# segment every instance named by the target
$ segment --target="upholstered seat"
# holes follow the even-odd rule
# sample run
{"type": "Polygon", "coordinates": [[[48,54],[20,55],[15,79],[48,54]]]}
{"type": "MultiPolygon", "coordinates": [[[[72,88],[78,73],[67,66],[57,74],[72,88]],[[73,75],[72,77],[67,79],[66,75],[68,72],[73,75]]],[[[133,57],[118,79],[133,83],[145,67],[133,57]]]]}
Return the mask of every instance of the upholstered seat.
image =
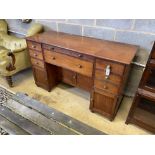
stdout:
{"type": "MultiPolygon", "coordinates": [[[[0,75],[5,76],[10,86],[12,86],[12,81],[11,77],[18,72],[27,68],[31,66],[30,61],[28,54],[28,51],[26,41],[24,38],[19,38],[15,36],[9,35],[7,32],[7,24],[5,20],[0,20],[0,75]]],[[[34,23],[30,28],[28,31],[26,36],[31,36],[35,34],[43,31],[43,26],[38,23],[34,23]]]]}

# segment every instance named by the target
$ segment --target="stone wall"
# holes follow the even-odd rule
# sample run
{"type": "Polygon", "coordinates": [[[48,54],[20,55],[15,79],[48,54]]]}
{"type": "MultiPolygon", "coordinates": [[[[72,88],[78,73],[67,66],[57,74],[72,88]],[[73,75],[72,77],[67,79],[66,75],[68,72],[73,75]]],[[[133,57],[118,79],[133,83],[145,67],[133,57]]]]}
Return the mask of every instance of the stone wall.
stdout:
{"type": "Polygon", "coordinates": [[[126,43],[138,45],[140,46],[140,50],[138,51],[133,63],[131,72],[126,89],[126,94],[130,96],[133,96],[137,88],[140,79],[150,51],[152,47],[153,43],[155,39],[155,20],[151,19],[33,19],[31,23],[29,24],[22,23],[20,20],[16,19],[7,19],[7,21],[9,25],[9,30],[14,33],[25,35],[27,30],[32,23],[36,22],[40,23],[44,25],[45,30],[49,30],[51,29],[57,31],[64,32],[77,35],[92,37],[96,38],[109,40],[126,43]]]}

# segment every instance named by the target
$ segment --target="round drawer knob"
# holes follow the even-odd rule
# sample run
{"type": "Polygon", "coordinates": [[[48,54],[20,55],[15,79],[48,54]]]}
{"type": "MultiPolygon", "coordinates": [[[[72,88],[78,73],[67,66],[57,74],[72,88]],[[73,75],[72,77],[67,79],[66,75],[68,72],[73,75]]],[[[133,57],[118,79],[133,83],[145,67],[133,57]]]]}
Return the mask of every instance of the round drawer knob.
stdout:
{"type": "Polygon", "coordinates": [[[34,54],[35,57],[37,57],[37,54],[34,54]]]}
{"type": "Polygon", "coordinates": [[[54,60],[57,58],[53,57],[51,58],[54,60]]]}
{"type": "Polygon", "coordinates": [[[54,47],[49,48],[54,51],[54,47]]]}
{"type": "Polygon", "coordinates": [[[73,79],[76,79],[76,76],[74,74],[73,79]]]}
{"type": "Polygon", "coordinates": [[[82,57],[82,54],[78,54],[78,57],[82,57]]]}
{"type": "Polygon", "coordinates": [[[109,76],[105,76],[105,79],[109,79],[109,76]]]}
{"type": "Polygon", "coordinates": [[[104,89],[107,89],[107,86],[103,86],[104,89]]]}
{"type": "Polygon", "coordinates": [[[32,48],[36,48],[36,46],[34,45],[32,45],[32,48]]]}
{"type": "Polygon", "coordinates": [[[78,68],[82,68],[82,64],[81,66],[79,63],[78,68]]]}
{"type": "Polygon", "coordinates": [[[37,65],[40,65],[38,64],[40,63],[36,62],[37,65]]]}

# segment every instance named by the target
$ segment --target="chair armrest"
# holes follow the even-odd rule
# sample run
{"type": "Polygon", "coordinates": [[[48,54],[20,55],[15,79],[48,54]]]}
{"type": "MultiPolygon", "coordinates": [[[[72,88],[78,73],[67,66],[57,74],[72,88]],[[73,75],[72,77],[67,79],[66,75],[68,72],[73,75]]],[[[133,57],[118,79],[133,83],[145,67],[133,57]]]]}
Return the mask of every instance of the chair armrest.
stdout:
{"type": "Polygon", "coordinates": [[[16,59],[14,53],[13,53],[5,48],[1,47],[0,48],[0,69],[3,73],[3,70],[5,73],[5,70],[10,71],[12,71],[16,69],[15,65],[16,61],[16,59]]]}
{"type": "Polygon", "coordinates": [[[4,47],[12,51],[13,52],[18,52],[23,50],[27,48],[26,40],[22,38],[17,38],[19,37],[9,35],[7,34],[3,34],[3,36],[1,38],[4,40],[2,41],[3,47],[4,47]]]}
{"type": "Polygon", "coordinates": [[[1,32],[7,33],[8,29],[7,31],[7,24],[5,20],[4,19],[0,19],[0,32],[1,32]]]}

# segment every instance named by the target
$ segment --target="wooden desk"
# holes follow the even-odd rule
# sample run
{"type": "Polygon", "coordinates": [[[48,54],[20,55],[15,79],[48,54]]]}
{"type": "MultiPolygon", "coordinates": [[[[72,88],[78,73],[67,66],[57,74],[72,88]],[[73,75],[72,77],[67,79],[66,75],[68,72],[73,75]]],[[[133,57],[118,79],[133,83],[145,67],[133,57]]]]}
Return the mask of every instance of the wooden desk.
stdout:
{"type": "Polygon", "coordinates": [[[54,87],[60,82],[62,81],[69,84],[83,89],[91,93],[90,104],[90,110],[101,114],[112,120],[114,119],[123,95],[123,91],[130,67],[130,63],[134,57],[138,47],[132,45],[107,41],[85,37],[73,35],[52,31],[50,31],[27,38],[27,42],[31,59],[33,69],[34,77],[36,85],[45,89],[49,91],[54,87]]]}

